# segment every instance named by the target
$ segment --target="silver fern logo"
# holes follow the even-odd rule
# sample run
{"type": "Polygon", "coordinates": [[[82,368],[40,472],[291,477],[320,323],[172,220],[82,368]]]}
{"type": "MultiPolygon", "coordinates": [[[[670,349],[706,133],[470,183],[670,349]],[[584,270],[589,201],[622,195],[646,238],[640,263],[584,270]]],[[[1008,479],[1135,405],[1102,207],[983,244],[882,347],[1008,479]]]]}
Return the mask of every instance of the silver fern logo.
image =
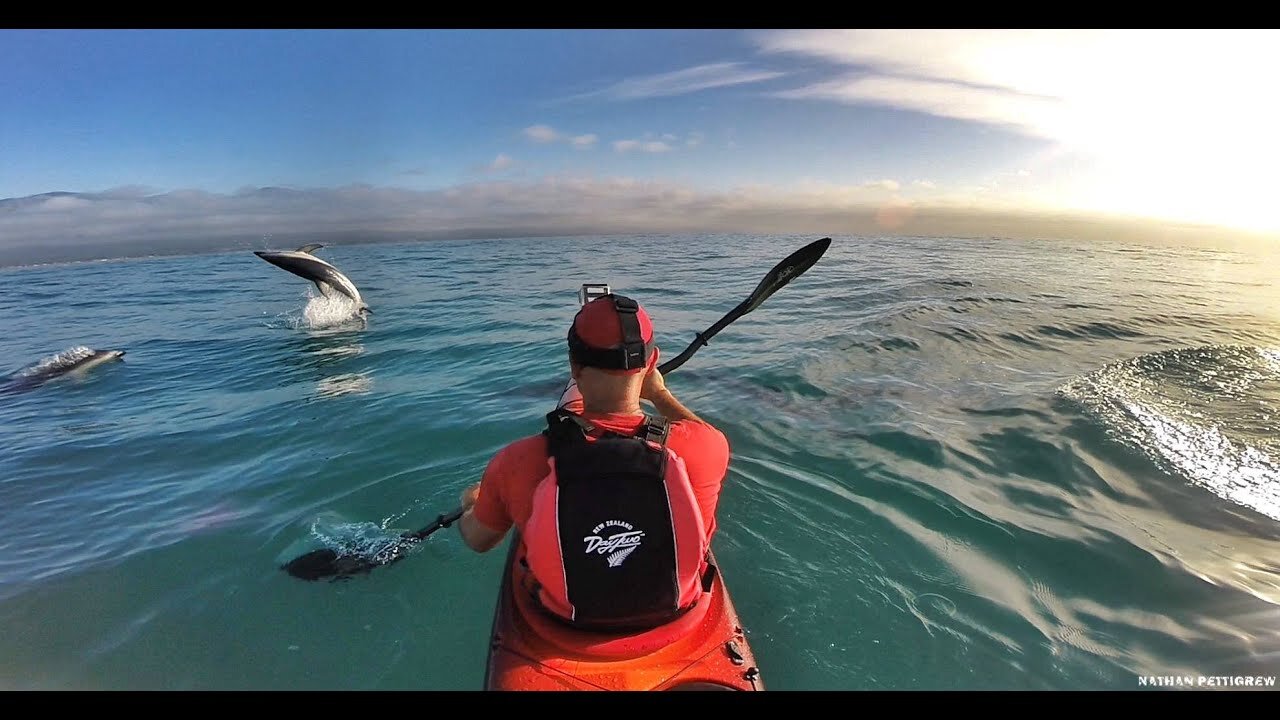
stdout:
{"type": "Polygon", "coordinates": [[[608,520],[592,528],[592,534],[583,538],[586,545],[585,553],[604,555],[609,567],[619,567],[629,555],[639,548],[645,533],[636,529],[628,522],[617,520],[608,520]],[[620,529],[621,531],[606,535],[600,534],[608,528],[620,529]]]}
{"type": "Polygon", "coordinates": [[[608,555],[606,559],[609,567],[618,567],[639,545],[634,545],[629,547],[616,551],[608,555]]]}

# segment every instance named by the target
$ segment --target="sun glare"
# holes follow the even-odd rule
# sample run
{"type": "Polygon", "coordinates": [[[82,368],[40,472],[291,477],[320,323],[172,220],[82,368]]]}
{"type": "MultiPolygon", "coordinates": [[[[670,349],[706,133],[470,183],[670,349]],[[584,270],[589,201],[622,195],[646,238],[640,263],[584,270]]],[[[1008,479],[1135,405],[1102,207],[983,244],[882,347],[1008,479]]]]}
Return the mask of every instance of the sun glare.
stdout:
{"type": "Polygon", "coordinates": [[[882,105],[997,126],[1048,141],[1060,162],[1035,194],[1052,205],[1265,231],[1280,231],[1280,217],[1272,210],[1271,177],[1280,161],[1280,142],[1275,129],[1280,119],[1280,94],[1275,93],[1275,68],[1280,67],[1280,30],[859,30],[855,31],[784,31],[765,38],[766,49],[816,56],[855,68],[849,74],[778,93],[782,97],[882,105]]]}
{"type": "Polygon", "coordinates": [[[1205,32],[1142,35],[1126,44],[1121,57],[1117,46],[1113,72],[1099,72],[1094,83],[1068,99],[1069,110],[1059,131],[1063,140],[1098,159],[1098,173],[1092,178],[1089,204],[1101,209],[1264,231],[1280,231],[1280,216],[1274,211],[1273,178],[1280,160],[1280,144],[1275,131],[1280,102],[1259,76],[1280,64],[1280,43],[1263,44],[1256,35],[1205,32]]]}

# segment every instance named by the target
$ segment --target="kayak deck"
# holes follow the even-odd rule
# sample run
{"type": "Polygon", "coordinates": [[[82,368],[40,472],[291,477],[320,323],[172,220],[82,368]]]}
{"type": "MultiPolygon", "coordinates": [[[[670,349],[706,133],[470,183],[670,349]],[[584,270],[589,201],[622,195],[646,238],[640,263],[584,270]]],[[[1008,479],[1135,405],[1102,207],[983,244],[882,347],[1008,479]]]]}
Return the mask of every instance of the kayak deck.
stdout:
{"type": "Polygon", "coordinates": [[[703,593],[696,607],[668,625],[639,633],[611,634],[578,630],[548,616],[526,592],[518,592],[513,579],[521,543],[518,534],[511,541],[491,631],[484,689],[488,690],[763,690],[763,681],[713,556],[709,558],[713,569],[704,580],[703,593]]]}

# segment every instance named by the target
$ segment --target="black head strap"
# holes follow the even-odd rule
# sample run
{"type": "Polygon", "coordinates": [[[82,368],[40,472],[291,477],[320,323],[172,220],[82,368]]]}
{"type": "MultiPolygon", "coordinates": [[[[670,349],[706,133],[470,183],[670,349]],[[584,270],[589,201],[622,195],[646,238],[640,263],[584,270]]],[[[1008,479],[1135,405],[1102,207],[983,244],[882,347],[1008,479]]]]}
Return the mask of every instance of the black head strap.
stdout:
{"type": "Polygon", "coordinates": [[[611,294],[603,297],[611,299],[618,316],[622,331],[622,344],[608,349],[600,349],[589,346],[578,335],[572,324],[568,334],[568,343],[573,360],[581,365],[598,368],[626,370],[641,368],[647,363],[653,343],[647,343],[643,340],[638,319],[639,305],[632,299],[621,295],[611,294]]]}

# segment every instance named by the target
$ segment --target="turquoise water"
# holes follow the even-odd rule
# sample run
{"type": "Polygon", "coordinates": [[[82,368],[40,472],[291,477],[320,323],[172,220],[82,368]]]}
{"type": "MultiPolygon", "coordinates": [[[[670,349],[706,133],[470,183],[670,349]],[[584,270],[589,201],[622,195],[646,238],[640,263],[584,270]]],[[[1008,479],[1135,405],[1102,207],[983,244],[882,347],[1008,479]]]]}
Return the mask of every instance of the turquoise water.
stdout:
{"type": "MultiPolygon", "coordinates": [[[[685,403],[724,430],[734,451],[714,545],[769,689],[1138,689],[1140,676],[1276,676],[1280,645],[1280,265],[1245,249],[986,240],[837,237],[823,261],[714,339],[667,381],[685,403]]],[[[306,583],[280,572],[279,563],[338,538],[378,539],[424,526],[449,509],[502,443],[538,430],[567,372],[562,343],[580,282],[605,281],[647,305],[667,358],[748,295],[773,263],[816,237],[566,238],[336,246],[318,252],[354,280],[374,312],[367,324],[347,322],[304,281],[243,252],[0,269],[0,372],[14,372],[79,346],[127,349],[126,359],[0,398],[0,689],[478,689],[504,550],[474,555],[451,529],[435,534],[406,560],[342,583],[306,583]]]]}

